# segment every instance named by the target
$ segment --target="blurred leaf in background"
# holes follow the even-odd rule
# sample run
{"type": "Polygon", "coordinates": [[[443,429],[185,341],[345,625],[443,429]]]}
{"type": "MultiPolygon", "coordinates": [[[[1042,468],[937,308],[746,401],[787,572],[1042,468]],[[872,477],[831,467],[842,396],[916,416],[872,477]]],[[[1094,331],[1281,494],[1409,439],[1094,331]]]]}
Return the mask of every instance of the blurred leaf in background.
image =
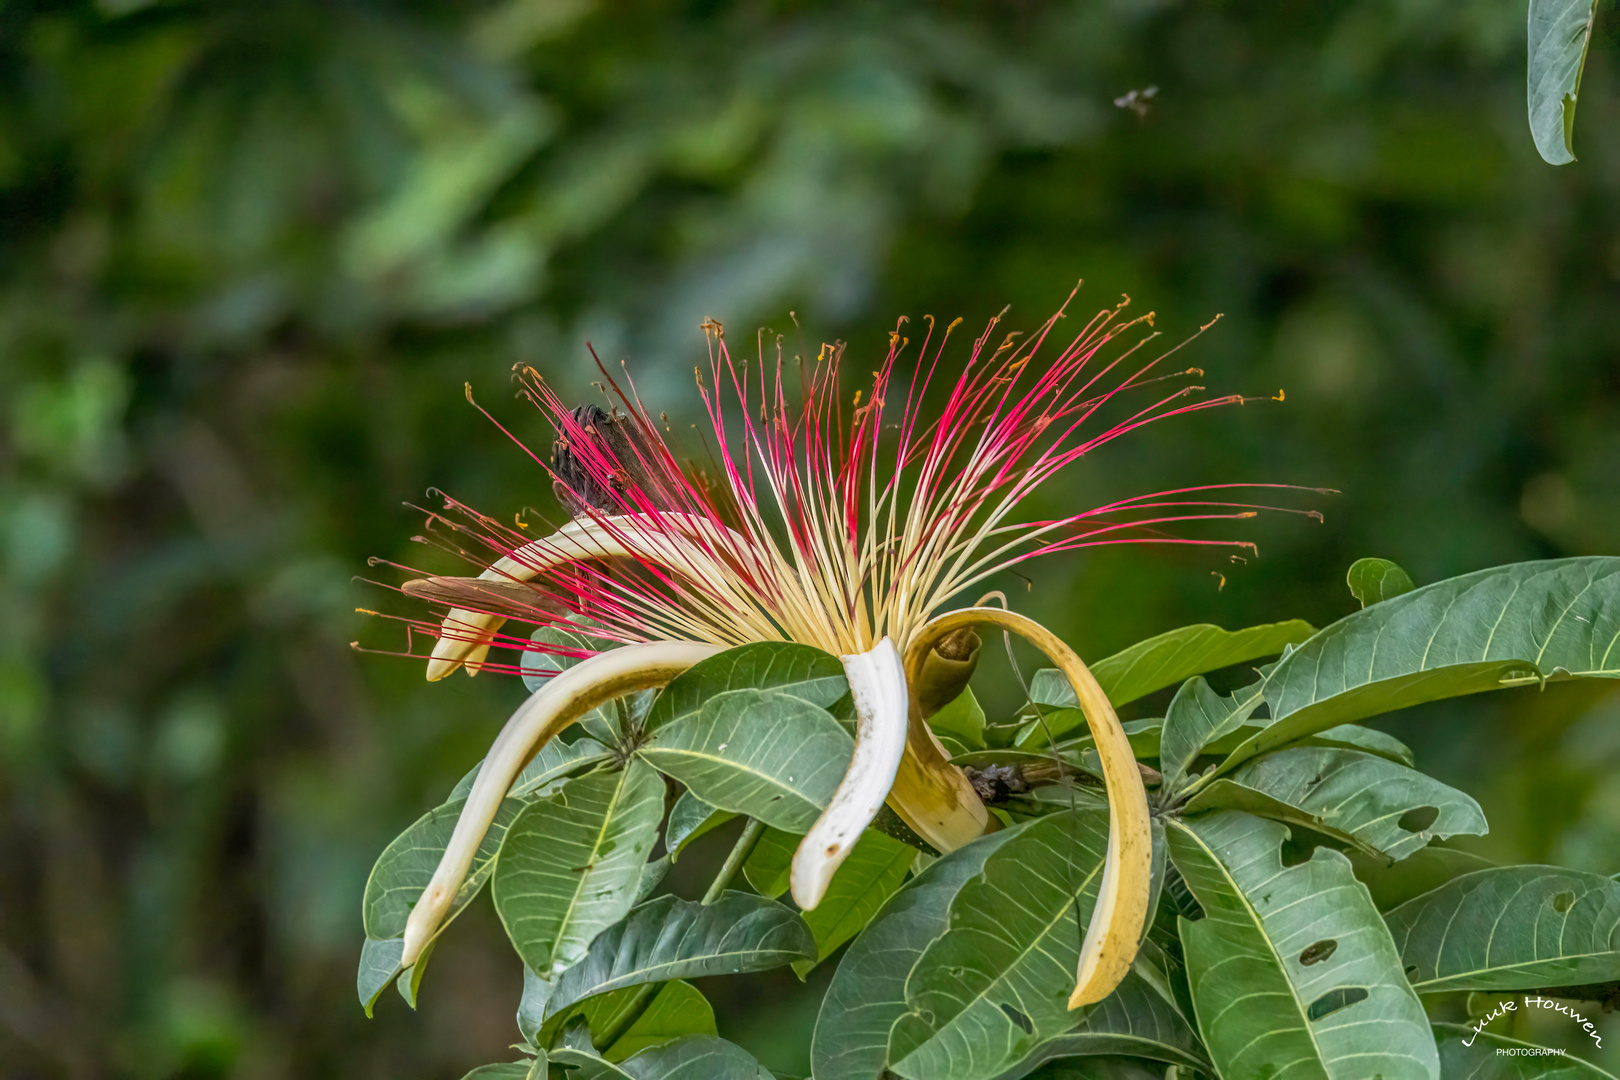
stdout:
{"type": "MultiPolygon", "coordinates": [[[[739,342],[764,325],[796,349],[843,337],[854,360],[877,356],[897,315],[1037,324],[1082,276],[1084,305],[1109,306],[1122,291],[1157,310],[1173,341],[1224,313],[1187,357],[1215,388],[1287,399],[1158,427],[1072,470],[1063,504],[1213,480],[1258,480],[1338,487],[1325,523],[1261,518],[1259,561],[1218,564],[1192,553],[1120,552],[1054,563],[1018,602],[1095,657],[1179,624],[1329,620],[1352,609],[1343,574],[1368,551],[1393,558],[1421,582],[1517,559],[1614,551],[1620,515],[1620,140],[1592,140],[1578,168],[1547,170],[1523,135],[1524,5],[1345,0],[1328,3],[659,3],[113,2],[15,2],[0,8],[0,857],[0,1059],[11,1077],[456,1076],[465,1062],[504,1059],[522,975],[486,903],[460,918],[418,1015],[389,998],[368,1022],[352,1002],[361,897],[369,864],[388,838],[446,796],[524,691],[517,679],[457,679],[427,688],[416,664],[351,653],[348,641],[398,650],[404,638],[352,609],[402,607],[354,578],[372,554],[445,574],[463,566],[409,543],[431,484],[494,514],[554,513],[544,475],[462,399],[462,382],[531,446],[549,441],[532,411],[507,397],[511,364],[532,363],[564,394],[591,400],[588,340],[609,365],[626,356],[648,405],[686,424],[703,317],[720,318],[739,342]]],[[[1480,793],[1495,830],[1479,850],[1611,873],[1620,816],[1612,761],[1586,743],[1613,726],[1613,693],[1560,688],[1443,705],[1405,736],[1432,773],[1480,793]]],[[[794,996],[765,1024],[755,983],[716,994],[719,1028],[783,1072],[802,1071],[794,996]]],[[[1588,47],[1580,111],[1595,132],[1620,130],[1616,38],[1599,30],[1588,47]]]]}

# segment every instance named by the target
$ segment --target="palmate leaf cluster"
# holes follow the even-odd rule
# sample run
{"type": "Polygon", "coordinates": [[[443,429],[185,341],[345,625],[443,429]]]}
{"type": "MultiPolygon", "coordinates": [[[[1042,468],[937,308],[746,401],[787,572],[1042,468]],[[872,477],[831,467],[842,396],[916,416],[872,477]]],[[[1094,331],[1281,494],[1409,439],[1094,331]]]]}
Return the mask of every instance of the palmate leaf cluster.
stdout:
{"type": "MultiPolygon", "coordinates": [[[[1620,881],[1538,864],[1500,867],[1443,845],[1446,838],[1488,831],[1477,802],[1418,770],[1404,745],[1360,722],[1424,701],[1574,678],[1620,678],[1620,557],[1518,563],[1416,588],[1398,567],[1357,564],[1349,580],[1366,607],[1318,631],[1295,620],[1233,632],[1194,625],[1148,640],[1093,665],[1116,707],[1176,686],[1163,718],[1132,722],[1154,809],[1154,913],[1132,971],[1109,999],[1073,1013],[1065,1006],[1108,843],[1108,817],[1072,693],[1050,670],[1034,673],[1025,709],[1005,722],[988,722],[969,691],[938,713],[937,730],[963,764],[1001,779],[992,807],[1001,828],[942,858],[882,819],[864,836],[817,909],[801,913],[781,898],[792,848],[830,797],[851,755],[851,704],[838,659],[804,646],[772,643],[733,648],[695,666],[659,693],[616,702],[537,755],[511,790],[455,909],[487,886],[525,972],[516,1061],[479,1067],[469,1077],[737,1080],[771,1075],[743,1049],[721,1038],[695,978],[836,962],[810,1047],[817,1080],[1321,1076],[1330,1080],[1608,1076],[1574,1057],[1497,1055],[1522,1045],[1493,1032],[1430,1020],[1440,995],[1529,993],[1572,1000],[1579,1025],[1620,990],[1620,881]],[[737,816],[752,820],[728,863],[748,882],[721,878],[701,900],[660,891],[670,860],[737,816]],[[1219,694],[1204,674],[1270,659],[1249,686],[1219,694]]],[[[358,989],[368,1012],[392,980],[414,1004],[432,949],[408,972],[397,968],[404,919],[442,850],[466,781],[383,852],[366,891],[366,947],[358,989]]]]}

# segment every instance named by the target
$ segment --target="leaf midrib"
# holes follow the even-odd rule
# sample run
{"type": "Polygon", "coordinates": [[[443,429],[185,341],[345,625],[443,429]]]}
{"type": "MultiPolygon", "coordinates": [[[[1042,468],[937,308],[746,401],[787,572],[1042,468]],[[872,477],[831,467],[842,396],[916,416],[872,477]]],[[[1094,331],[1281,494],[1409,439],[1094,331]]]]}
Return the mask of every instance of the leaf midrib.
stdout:
{"type": "Polygon", "coordinates": [[[1279,953],[1266,930],[1263,919],[1249,901],[1247,895],[1232,876],[1229,870],[1207,843],[1194,832],[1178,821],[1171,820],[1170,824],[1192,839],[1206,855],[1226,881],[1230,883],[1233,891],[1251,917],[1287,988],[1289,997],[1299,1014],[1302,1028],[1310,1039],[1318,1063],[1326,1075],[1328,1070],[1321,1046],[1310,1026],[1307,1013],[1299,998],[1294,982],[1288,977],[1284,959],[1279,953]]]}

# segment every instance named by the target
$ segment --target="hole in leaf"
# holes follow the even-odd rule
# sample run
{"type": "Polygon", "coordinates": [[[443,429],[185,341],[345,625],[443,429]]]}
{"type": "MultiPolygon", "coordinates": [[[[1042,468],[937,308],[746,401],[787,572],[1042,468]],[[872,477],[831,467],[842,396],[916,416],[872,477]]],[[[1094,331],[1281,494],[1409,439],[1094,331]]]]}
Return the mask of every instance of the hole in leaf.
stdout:
{"type": "Polygon", "coordinates": [[[1291,835],[1282,842],[1280,860],[1283,867],[1291,867],[1299,865],[1309,860],[1316,845],[1313,839],[1308,839],[1302,836],[1291,835]]]}
{"type": "Polygon", "coordinates": [[[1033,1020],[1026,1014],[1006,1003],[1002,1003],[999,1007],[1015,1025],[1027,1034],[1033,1034],[1033,1020]]]}
{"type": "Polygon", "coordinates": [[[1398,819],[1399,828],[1409,832],[1421,832],[1432,826],[1439,814],[1439,808],[1432,806],[1414,807],[1406,812],[1398,819]]]}
{"type": "Polygon", "coordinates": [[[1333,1013],[1362,1001],[1369,996],[1369,991],[1361,987],[1339,987],[1325,993],[1310,1004],[1307,1011],[1308,1019],[1313,1022],[1317,1021],[1333,1013]]]}
{"type": "Polygon", "coordinates": [[[1305,949],[1299,956],[1299,963],[1305,967],[1329,959],[1336,950],[1338,942],[1334,939],[1326,939],[1315,942],[1305,949]]]}
{"type": "Polygon", "coordinates": [[[1575,899],[1575,893],[1568,891],[1558,893],[1553,899],[1552,904],[1555,911],[1561,914],[1567,912],[1573,904],[1575,899]]]}

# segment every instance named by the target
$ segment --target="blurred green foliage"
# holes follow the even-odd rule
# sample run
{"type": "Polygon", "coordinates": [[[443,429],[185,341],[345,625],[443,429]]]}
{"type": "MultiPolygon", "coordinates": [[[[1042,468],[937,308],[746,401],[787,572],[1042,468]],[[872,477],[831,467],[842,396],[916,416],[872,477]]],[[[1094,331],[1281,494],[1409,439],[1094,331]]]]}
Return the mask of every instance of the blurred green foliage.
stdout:
{"type": "MultiPolygon", "coordinates": [[[[567,394],[591,394],[587,339],[609,363],[626,356],[648,405],[690,418],[704,316],[722,319],[740,343],[762,324],[876,358],[897,315],[1038,323],[1084,275],[1079,312],[1131,292],[1175,338],[1224,313],[1188,355],[1216,389],[1287,398],[1147,429],[1076,470],[1054,501],[1079,504],[1181,483],[1246,479],[1333,486],[1325,525],[1277,516],[1253,524],[1263,558],[1239,566],[1189,552],[1134,550],[1044,564],[1018,602],[1095,656],[1179,623],[1327,619],[1353,609],[1344,569],[1363,554],[1392,557],[1422,581],[1521,558],[1617,551],[1620,514],[1620,38],[1599,26],[1582,85],[1583,160],[1548,169],[1523,134],[1523,1],[824,3],[439,2],[13,2],[0,7],[0,918],[0,1074],[8,1078],[452,1076],[511,1042],[520,972],[484,904],[459,922],[414,1015],[392,998],[367,1022],[352,999],[362,884],[386,839],[444,796],[524,691],[514,678],[423,684],[416,664],[351,653],[348,641],[399,649],[404,636],[352,612],[391,598],[353,580],[370,554],[451,572],[408,542],[422,516],[400,505],[434,484],[503,517],[531,504],[551,513],[545,476],[462,398],[463,381],[517,434],[544,445],[539,418],[508,396],[510,365],[532,363],[567,394]],[[1112,99],[1155,85],[1141,115],[1112,99]]],[[[1620,871],[1620,700],[1588,687],[1431,707],[1400,729],[1429,770],[1480,795],[1493,826],[1482,853],[1620,871]]],[[[751,999],[711,987],[725,1033],[791,1072],[800,1052],[776,1046],[814,1013],[794,996],[772,1020],[751,999]]]]}

